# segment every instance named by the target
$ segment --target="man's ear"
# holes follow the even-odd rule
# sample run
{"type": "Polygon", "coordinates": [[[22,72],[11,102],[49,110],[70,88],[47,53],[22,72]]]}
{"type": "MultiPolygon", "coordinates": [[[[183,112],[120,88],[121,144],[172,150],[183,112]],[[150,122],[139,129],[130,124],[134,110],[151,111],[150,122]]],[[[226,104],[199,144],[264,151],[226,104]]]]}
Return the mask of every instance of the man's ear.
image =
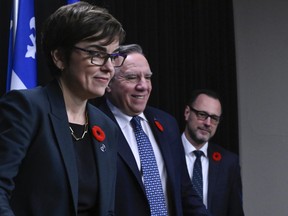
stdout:
{"type": "Polygon", "coordinates": [[[188,120],[190,113],[191,112],[189,107],[187,104],[184,111],[184,117],[186,121],[188,120]]]}
{"type": "Polygon", "coordinates": [[[58,68],[62,71],[65,69],[65,63],[63,59],[63,55],[61,51],[58,49],[51,51],[51,55],[54,63],[57,67],[58,68]]]}

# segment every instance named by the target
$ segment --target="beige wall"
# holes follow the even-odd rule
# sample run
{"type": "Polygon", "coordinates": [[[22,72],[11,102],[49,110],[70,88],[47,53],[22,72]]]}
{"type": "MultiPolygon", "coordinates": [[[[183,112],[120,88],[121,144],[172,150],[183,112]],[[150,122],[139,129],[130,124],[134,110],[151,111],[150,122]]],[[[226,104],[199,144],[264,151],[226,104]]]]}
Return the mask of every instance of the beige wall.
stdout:
{"type": "Polygon", "coordinates": [[[238,85],[240,144],[240,148],[244,195],[244,208],[247,216],[288,216],[288,0],[234,0],[235,33],[238,85]]]}

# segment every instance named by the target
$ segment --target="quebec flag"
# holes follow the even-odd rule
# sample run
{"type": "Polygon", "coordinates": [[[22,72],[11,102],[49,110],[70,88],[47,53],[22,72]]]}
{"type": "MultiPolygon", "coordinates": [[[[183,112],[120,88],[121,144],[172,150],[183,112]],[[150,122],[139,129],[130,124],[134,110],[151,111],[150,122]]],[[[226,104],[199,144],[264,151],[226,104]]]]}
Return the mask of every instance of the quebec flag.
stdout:
{"type": "Polygon", "coordinates": [[[34,0],[13,0],[13,5],[12,9],[10,27],[9,50],[8,62],[7,85],[6,91],[17,89],[23,89],[32,88],[37,85],[37,76],[36,53],[36,30],[35,26],[34,5],[34,0]]]}
{"type": "Polygon", "coordinates": [[[67,4],[71,4],[79,1],[80,0],[67,0],[67,4]]]}

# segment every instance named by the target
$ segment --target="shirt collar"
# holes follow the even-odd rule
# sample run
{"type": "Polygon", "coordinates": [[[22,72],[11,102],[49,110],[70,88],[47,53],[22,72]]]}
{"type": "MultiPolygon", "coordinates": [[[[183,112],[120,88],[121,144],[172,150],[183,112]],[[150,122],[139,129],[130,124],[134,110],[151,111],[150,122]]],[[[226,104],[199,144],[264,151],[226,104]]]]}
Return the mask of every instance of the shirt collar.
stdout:
{"type": "MultiPolygon", "coordinates": [[[[185,152],[186,155],[191,155],[193,151],[197,150],[188,140],[185,135],[184,132],[183,132],[181,137],[185,152]]],[[[201,150],[203,153],[206,158],[208,154],[207,155],[208,147],[208,142],[207,142],[198,150],[201,150]]]]}
{"type": "MultiPolygon", "coordinates": [[[[119,108],[114,105],[107,99],[107,104],[111,111],[115,117],[121,129],[121,130],[128,126],[129,125],[132,118],[132,116],[127,115],[122,112],[119,108]]],[[[145,113],[142,113],[138,115],[140,117],[147,122],[148,122],[144,114],[145,113]]]]}

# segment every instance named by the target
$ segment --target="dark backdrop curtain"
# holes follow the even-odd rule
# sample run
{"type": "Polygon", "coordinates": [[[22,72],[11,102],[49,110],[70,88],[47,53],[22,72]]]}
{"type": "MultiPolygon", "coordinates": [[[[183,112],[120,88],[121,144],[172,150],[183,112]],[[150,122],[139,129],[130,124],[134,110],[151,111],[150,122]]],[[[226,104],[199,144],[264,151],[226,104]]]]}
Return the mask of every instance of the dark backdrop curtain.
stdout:
{"type": "MultiPolygon", "coordinates": [[[[149,61],[153,75],[153,89],[149,103],[166,111],[175,116],[179,123],[180,129],[183,130],[184,126],[183,116],[184,106],[191,90],[198,88],[208,88],[216,91],[222,96],[223,114],[223,119],[213,140],[233,152],[238,153],[238,132],[237,91],[234,36],[232,0],[149,0],[142,1],[130,0],[87,0],[87,1],[107,8],[123,25],[127,33],[126,43],[138,43],[143,47],[145,54],[149,61]]],[[[0,34],[1,54],[0,66],[1,86],[1,95],[5,92],[6,78],[9,20],[11,0],[0,1],[0,34]]],[[[67,2],[63,0],[35,0],[37,39],[37,45],[40,49],[39,38],[42,21],[57,8],[67,2]]],[[[39,85],[43,85],[51,79],[40,50],[38,49],[38,76],[39,85]]]]}

